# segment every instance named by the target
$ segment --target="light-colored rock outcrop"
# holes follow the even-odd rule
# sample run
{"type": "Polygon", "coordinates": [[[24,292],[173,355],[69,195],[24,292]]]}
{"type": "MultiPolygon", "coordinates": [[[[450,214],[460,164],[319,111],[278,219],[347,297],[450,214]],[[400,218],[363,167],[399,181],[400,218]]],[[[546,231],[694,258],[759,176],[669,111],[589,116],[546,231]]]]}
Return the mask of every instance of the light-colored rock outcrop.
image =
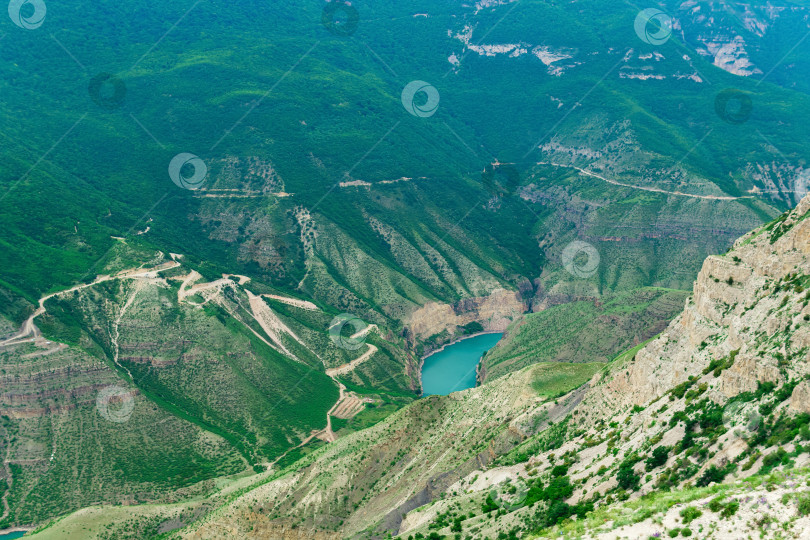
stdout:
{"type": "Polygon", "coordinates": [[[742,392],[756,390],[758,382],[781,382],[792,376],[803,376],[809,372],[807,347],[810,342],[810,325],[805,324],[804,316],[810,314],[802,288],[782,285],[787,276],[810,274],[810,219],[803,219],[810,210],[810,197],[805,197],[795,209],[769,229],[762,227],[740,238],[726,255],[707,258],[695,282],[692,298],[687,302],[683,313],[672,322],[664,333],[637,353],[626,369],[613,375],[602,388],[585,399],[591,402],[617,403],[622,406],[646,403],[693,376],[698,377],[712,360],[735,356],[734,362],[712,385],[719,399],[732,397],[742,392]],[[776,337],[791,330],[789,343],[776,343],[776,337]],[[775,293],[782,286],[785,292],[775,293]],[[780,356],[785,365],[779,366],[780,356]]]}
{"type": "Polygon", "coordinates": [[[474,321],[481,323],[485,331],[504,331],[515,318],[526,311],[527,307],[519,292],[502,289],[497,289],[488,296],[463,299],[459,301],[454,305],[432,302],[426,304],[412,313],[406,324],[416,338],[426,338],[444,331],[454,333],[457,326],[462,326],[474,321]]]}
{"type": "Polygon", "coordinates": [[[805,380],[795,387],[790,399],[789,406],[791,410],[806,413],[810,413],[810,385],[805,380]]]}

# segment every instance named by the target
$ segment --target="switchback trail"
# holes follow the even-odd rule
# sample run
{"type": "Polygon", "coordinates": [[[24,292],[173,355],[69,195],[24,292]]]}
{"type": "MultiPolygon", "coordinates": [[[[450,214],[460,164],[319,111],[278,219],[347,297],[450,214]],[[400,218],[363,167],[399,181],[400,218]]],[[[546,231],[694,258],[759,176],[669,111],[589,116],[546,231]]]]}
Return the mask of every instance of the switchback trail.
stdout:
{"type": "Polygon", "coordinates": [[[731,201],[743,199],[750,199],[755,198],[752,196],[742,196],[738,197],[732,196],[700,195],[686,193],[678,191],[670,191],[652,187],[640,186],[624,183],[612,180],[592,172],[573,165],[566,165],[549,162],[538,162],[537,165],[549,165],[564,168],[574,168],[582,174],[596,178],[613,185],[662,194],[700,199],[726,201],[731,201]]]}
{"type": "Polygon", "coordinates": [[[151,275],[156,275],[160,272],[180,266],[180,262],[172,261],[162,264],[150,269],[144,269],[140,268],[121,271],[113,275],[101,275],[89,283],[77,285],[73,287],[47,295],[39,299],[37,309],[23,324],[19,332],[13,336],[0,342],[0,347],[22,343],[29,340],[33,341],[37,337],[42,334],[34,324],[34,319],[46,312],[44,305],[46,301],[54,297],[60,296],[90,287],[100,283],[116,279],[128,279],[140,277],[148,277],[151,275]]]}

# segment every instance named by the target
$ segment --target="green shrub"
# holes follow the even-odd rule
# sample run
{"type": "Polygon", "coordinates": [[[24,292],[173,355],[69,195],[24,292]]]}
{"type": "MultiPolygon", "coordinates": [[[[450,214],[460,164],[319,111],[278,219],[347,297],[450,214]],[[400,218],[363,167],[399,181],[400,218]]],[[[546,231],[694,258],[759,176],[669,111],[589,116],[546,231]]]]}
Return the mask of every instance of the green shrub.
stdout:
{"type": "Polygon", "coordinates": [[[624,490],[630,491],[638,489],[640,481],[640,476],[636,474],[633,468],[635,464],[639,462],[642,459],[634,453],[626,458],[624,460],[619,466],[619,469],[617,475],[617,480],[620,488],[624,490]]]}
{"type": "Polygon", "coordinates": [[[677,398],[682,398],[686,392],[695,382],[698,379],[694,376],[690,376],[687,381],[678,385],[671,390],[671,394],[677,398]]]}
{"type": "Polygon", "coordinates": [[[712,465],[705,470],[703,474],[698,480],[696,484],[699,487],[703,487],[707,486],[712,483],[720,483],[725,477],[727,473],[724,469],[720,469],[714,465],[712,465]]]}
{"type": "Polygon", "coordinates": [[[789,457],[787,451],[780,447],[774,452],[765,456],[763,459],[759,474],[767,474],[774,468],[785,461],[789,457]]]}
{"type": "Polygon", "coordinates": [[[573,487],[570,483],[570,479],[566,476],[553,478],[545,492],[544,500],[562,500],[570,497],[573,492],[573,487]]]}
{"type": "Polygon", "coordinates": [[[568,466],[564,465],[558,465],[552,468],[551,475],[553,477],[559,477],[564,476],[567,474],[568,470],[568,466]]]}
{"type": "Polygon", "coordinates": [[[804,494],[797,497],[797,508],[798,512],[801,516],[805,516],[810,515],[810,494],[804,494]]]}
{"type": "Polygon", "coordinates": [[[491,495],[488,495],[481,508],[483,513],[488,513],[493,511],[498,510],[499,507],[492,498],[491,495]]]}
{"type": "Polygon", "coordinates": [[[640,482],[640,478],[631,467],[619,469],[617,476],[618,483],[621,488],[627,490],[633,490],[637,489],[640,482]]]}
{"type": "Polygon", "coordinates": [[[473,321],[463,326],[459,326],[458,329],[462,334],[474,334],[479,333],[484,331],[484,327],[478,321],[473,321]]]}
{"type": "Polygon", "coordinates": [[[680,510],[680,515],[683,519],[683,523],[687,524],[694,520],[702,515],[702,511],[697,508],[693,507],[687,507],[680,510]]]}
{"type": "Polygon", "coordinates": [[[681,534],[683,537],[687,537],[691,536],[692,533],[691,530],[688,528],[685,527],[681,529],[681,534]]]}
{"type": "Polygon", "coordinates": [[[675,528],[668,531],[668,535],[672,538],[673,538],[677,537],[680,533],[680,529],[679,528],[675,528]]]}
{"type": "Polygon", "coordinates": [[[722,501],[723,501],[723,497],[718,497],[710,501],[708,505],[709,509],[713,512],[718,513],[725,508],[725,506],[722,501]]]}
{"type": "Polygon", "coordinates": [[[722,518],[728,518],[732,516],[736,513],[739,508],[739,502],[735,499],[726,504],[725,507],[720,514],[722,518]]]}
{"type": "Polygon", "coordinates": [[[699,417],[699,424],[702,429],[707,430],[715,429],[723,425],[723,409],[714,403],[707,403],[704,407],[699,417]]]}
{"type": "Polygon", "coordinates": [[[654,449],[651,456],[645,461],[645,465],[648,472],[665,464],[668,458],[669,453],[671,448],[667,446],[659,446],[654,449]]]}

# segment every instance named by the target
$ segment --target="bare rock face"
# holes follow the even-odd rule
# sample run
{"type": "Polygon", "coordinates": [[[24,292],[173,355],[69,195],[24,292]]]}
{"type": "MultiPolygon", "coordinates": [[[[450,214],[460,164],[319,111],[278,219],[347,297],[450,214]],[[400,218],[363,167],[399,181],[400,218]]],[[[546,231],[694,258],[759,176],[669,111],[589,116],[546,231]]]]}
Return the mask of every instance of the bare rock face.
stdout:
{"type": "Polygon", "coordinates": [[[497,289],[488,296],[462,299],[454,305],[430,302],[413,312],[406,324],[416,338],[426,338],[446,330],[453,335],[457,327],[476,321],[483,325],[485,331],[504,331],[507,327],[516,317],[525,312],[527,308],[519,292],[502,289],[497,289]]]}
{"type": "MultiPolygon", "coordinates": [[[[756,390],[759,383],[769,381],[777,383],[809,373],[807,348],[810,342],[810,325],[806,324],[805,316],[810,316],[806,291],[792,280],[799,276],[810,274],[810,219],[805,219],[810,211],[810,195],[793,210],[772,223],[741,237],[726,255],[707,257],[694,285],[693,296],[687,302],[684,310],[661,335],[637,353],[627,366],[613,373],[612,377],[586,398],[586,402],[626,406],[641,405],[661,396],[671,388],[691,377],[700,378],[710,362],[731,359],[730,364],[711,385],[717,399],[729,398],[743,392],[756,390]]],[[[796,390],[790,406],[796,410],[810,410],[810,395],[804,392],[810,388],[803,382],[796,390]]]]}
{"type": "Polygon", "coordinates": [[[790,399],[789,406],[791,410],[798,412],[810,413],[810,385],[807,381],[803,381],[795,387],[790,399]]]}

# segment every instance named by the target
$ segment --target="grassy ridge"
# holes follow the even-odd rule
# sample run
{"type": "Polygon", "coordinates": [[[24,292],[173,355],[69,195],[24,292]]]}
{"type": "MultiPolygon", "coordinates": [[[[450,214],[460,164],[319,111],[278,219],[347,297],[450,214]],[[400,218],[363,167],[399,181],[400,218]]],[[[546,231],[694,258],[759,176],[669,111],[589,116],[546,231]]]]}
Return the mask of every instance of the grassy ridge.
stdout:
{"type": "Polygon", "coordinates": [[[501,343],[486,354],[484,360],[487,379],[497,377],[533,363],[542,362],[606,362],[624,350],[659,333],[674,316],[681,311],[688,292],[665,289],[646,288],[604,297],[600,300],[585,300],[551,307],[537,313],[528,314],[511,325],[501,343]]]}
{"type": "Polygon", "coordinates": [[[531,385],[538,395],[544,398],[553,398],[563,395],[573,389],[578,387],[586,382],[598,371],[605,366],[599,362],[568,364],[554,362],[536,364],[532,369],[533,380],[531,385]]]}

